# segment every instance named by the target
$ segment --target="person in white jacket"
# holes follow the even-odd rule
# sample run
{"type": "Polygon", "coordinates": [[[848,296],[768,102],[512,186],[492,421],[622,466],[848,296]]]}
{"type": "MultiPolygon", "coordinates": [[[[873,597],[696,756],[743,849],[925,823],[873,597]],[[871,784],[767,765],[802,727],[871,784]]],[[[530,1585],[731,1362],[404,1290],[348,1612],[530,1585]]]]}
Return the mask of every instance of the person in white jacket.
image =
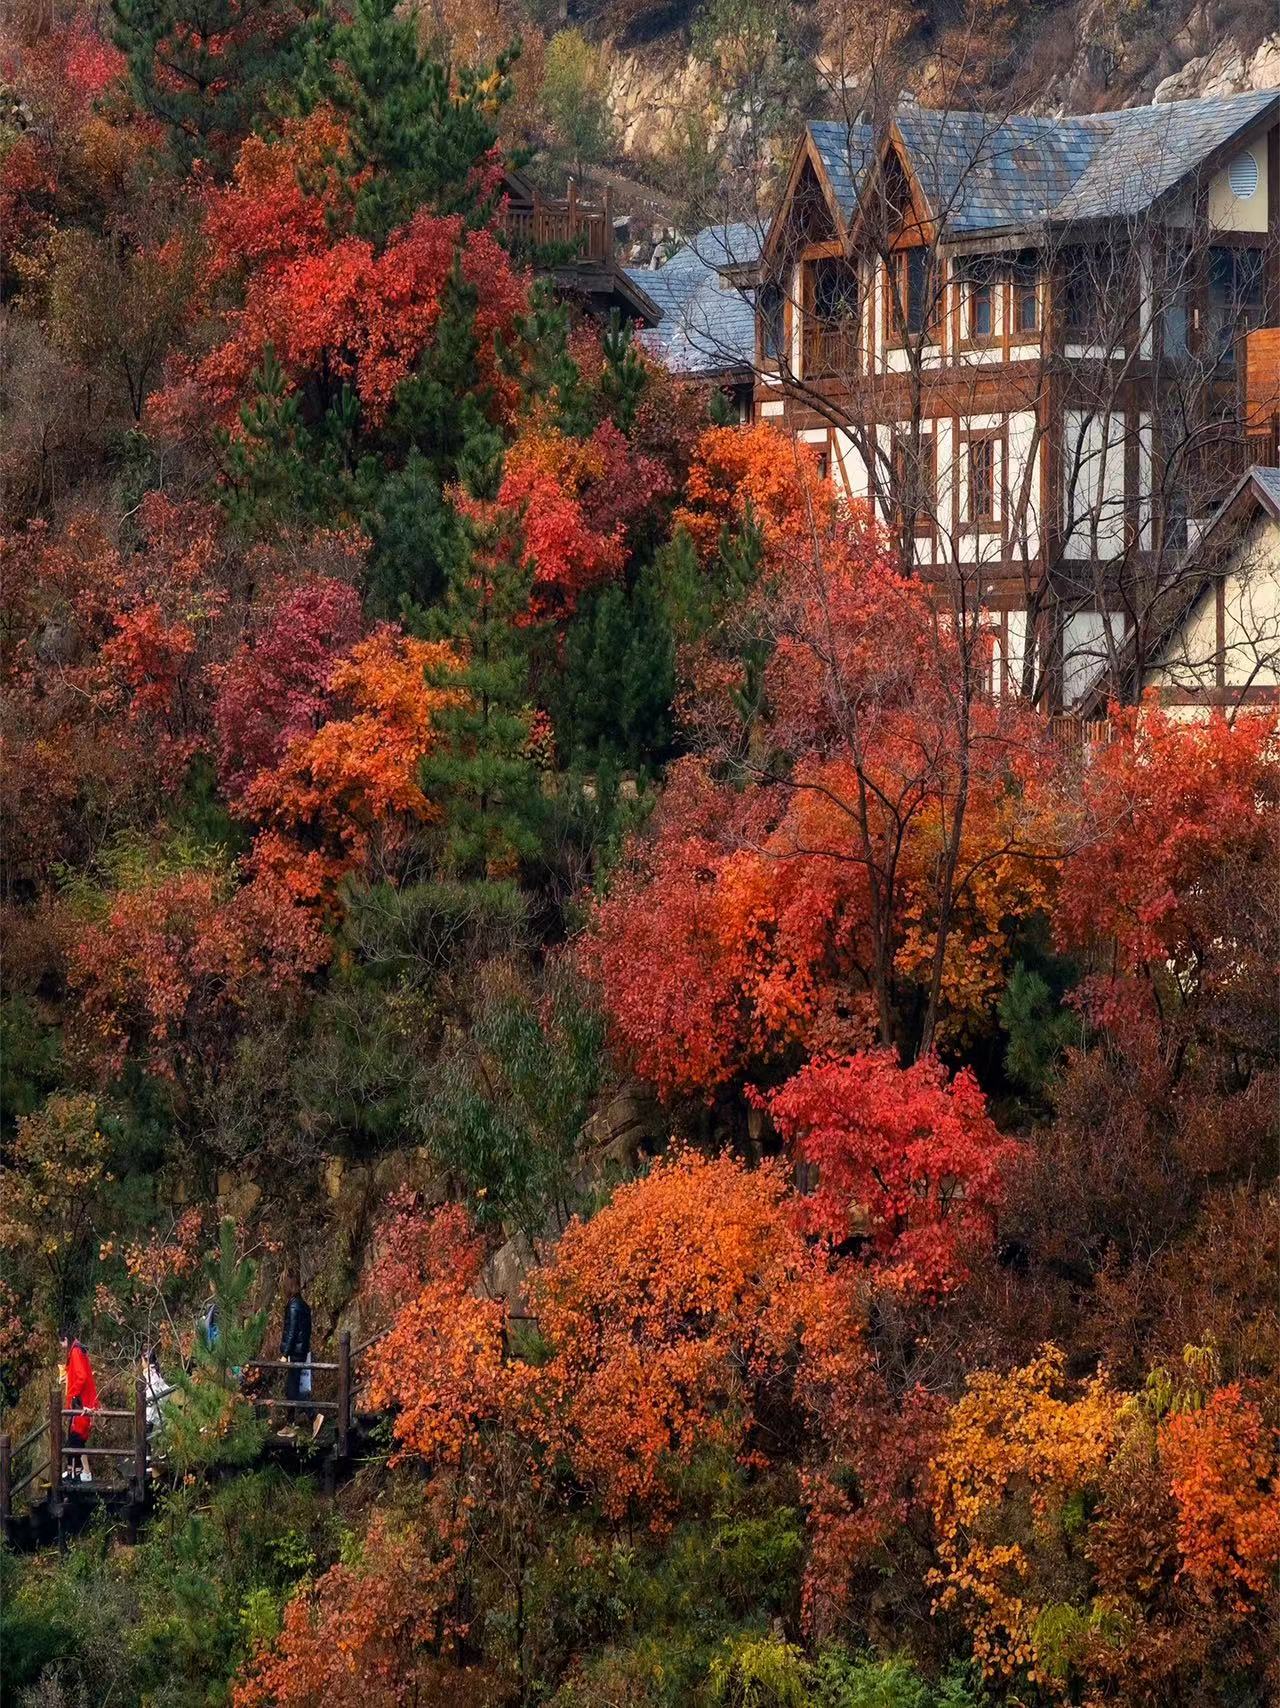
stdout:
{"type": "Polygon", "coordinates": [[[163,1420],[163,1402],[175,1391],[173,1385],[166,1382],[161,1372],[155,1349],[149,1348],[143,1353],[142,1368],[146,1401],[146,1427],[149,1438],[159,1428],[163,1420]]]}

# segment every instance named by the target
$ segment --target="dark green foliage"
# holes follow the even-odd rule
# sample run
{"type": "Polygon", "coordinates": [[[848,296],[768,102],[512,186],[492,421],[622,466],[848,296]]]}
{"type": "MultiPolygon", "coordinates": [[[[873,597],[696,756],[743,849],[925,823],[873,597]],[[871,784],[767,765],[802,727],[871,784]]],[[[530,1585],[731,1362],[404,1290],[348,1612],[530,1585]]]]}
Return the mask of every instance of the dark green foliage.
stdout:
{"type": "Polygon", "coordinates": [[[566,634],[563,674],[557,686],[555,720],[560,748],[576,763],[592,768],[607,760],[633,768],[651,767],[669,754],[673,734],[671,709],[675,691],[675,645],[655,572],[645,571],[631,590],[617,583],[607,586],[582,607],[566,634]]]}
{"type": "Polygon", "coordinates": [[[418,17],[392,0],[356,0],[349,14],[341,14],[318,39],[302,86],[304,105],[328,101],[345,119],[349,133],[349,177],[368,175],[355,192],[355,229],[379,244],[423,206],[442,212],[477,212],[483,207],[471,171],[497,140],[492,114],[509,93],[507,76],[518,49],[502,54],[493,70],[450,67],[420,47],[418,17]]]}
{"type": "Polygon", "coordinates": [[[218,1255],[207,1264],[207,1279],[218,1308],[219,1335],[212,1348],[197,1336],[191,1371],[175,1371],[173,1378],[182,1396],[165,1411],[162,1450],[167,1465],[184,1476],[218,1467],[247,1465],[258,1456],[267,1428],[240,1394],[240,1373],[245,1363],[259,1354],[266,1325],[265,1312],[249,1313],[248,1303],[258,1271],[251,1261],[237,1257],[235,1224],[227,1218],[221,1223],[218,1255]]]}
{"type": "Polygon", "coordinates": [[[34,1004],[24,996],[14,995],[0,1000],[0,1131],[10,1134],[17,1120],[37,1110],[49,1095],[60,1088],[62,1080],[62,1056],[60,1031],[43,1022],[34,1004]]]}
{"type": "Polygon", "coordinates": [[[392,620],[406,618],[411,628],[421,629],[425,610],[438,602],[444,590],[449,566],[466,550],[466,532],[456,510],[442,494],[440,482],[429,460],[416,449],[411,451],[404,467],[388,476],[377,495],[367,522],[372,539],[366,586],[366,607],[372,616],[392,620]]]}
{"type": "Polygon", "coordinates": [[[1072,962],[1052,951],[1046,918],[1039,916],[1026,922],[1022,933],[1021,952],[999,1004],[999,1018],[1007,1039],[1004,1066],[1009,1078],[1034,1098],[1044,1100],[1063,1052],[1070,1046],[1084,1044],[1084,1025],[1078,1012],[1066,1005],[1065,998],[1075,980],[1077,970],[1072,962]]]}
{"type": "Polygon", "coordinates": [[[239,144],[269,103],[269,89],[283,76],[295,35],[305,26],[306,10],[275,0],[112,0],[113,35],[126,58],[132,92],[142,110],[162,122],[175,163],[184,170],[197,158],[223,172],[230,167],[239,144]]]}
{"type": "Polygon", "coordinates": [[[681,1477],[680,1520],[668,1535],[602,1539],[584,1527],[576,1538],[572,1532],[542,1551],[530,1588],[530,1625],[544,1672],[557,1676],[573,1661],[568,1682],[550,1699],[561,1708],[594,1708],[599,1702],[634,1702],[645,1708],[682,1708],[705,1701],[709,1670],[727,1639],[746,1633],[763,1639],[775,1619],[793,1617],[798,1607],[804,1548],[802,1521],[786,1487],[750,1481],[728,1455],[710,1450],[695,1461],[681,1477]]]}
{"type": "Polygon", "coordinates": [[[280,1607],[303,1575],[323,1571],[336,1557],[344,1535],[332,1504],[322,1500],[312,1483],[268,1468],[194,1492],[189,1490],[163,1498],[137,1549],[121,1550],[101,1528],[78,1540],[63,1560],[19,1561],[7,1553],[0,1557],[0,1643],[4,1656],[4,1703],[19,1702],[28,1688],[41,1692],[35,1700],[69,1705],[115,1703],[124,1708],[206,1708],[226,1702],[228,1680],[247,1659],[254,1639],[268,1636],[278,1627],[280,1607]]]}
{"type": "Polygon", "coordinates": [[[554,976],[543,993],[524,986],[510,961],[485,968],[470,1026],[451,1035],[434,1072],[420,1118],[424,1140],[438,1161],[463,1182],[479,1225],[507,1223],[536,1240],[554,1212],[566,1213],[578,1142],[600,1082],[604,1022],[582,988],[565,976],[554,976]]]}
{"type": "Polygon", "coordinates": [[[241,408],[239,432],[214,431],[225,479],[219,494],[231,520],[247,532],[268,532],[281,525],[332,520],[341,510],[349,485],[350,450],[359,421],[359,404],[347,387],[329,401],[314,426],[304,421],[302,400],[290,387],[271,347],[267,346],[253,380],[255,400],[241,408]]]}
{"type": "MultiPolygon", "coordinates": [[[[437,713],[438,744],[421,765],[423,792],[444,812],[442,866],[451,878],[506,877],[538,851],[544,810],[539,771],[530,750],[530,664],[539,629],[529,616],[533,569],[524,561],[519,538],[504,519],[493,514],[469,525],[473,551],[469,559],[452,567],[443,608],[437,613],[431,632],[451,643],[462,665],[436,673],[437,685],[455,691],[457,700],[437,713]]],[[[478,498],[493,500],[498,488],[500,464],[476,473],[473,488],[478,498]]]]}
{"type": "Polygon", "coordinates": [[[501,452],[501,438],[488,421],[489,396],[480,384],[475,318],[479,292],[466,281],[457,257],[446,285],[435,335],[416,371],[399,386],[387,432],[388,447],[394,455],[409,450],[424,458],[440,486],[459,480],[476,489],[486,469],[501,452]]]}
{"type": "Polygon", "coordinates": [[[591,396],[569,347],[570,320],[567,309],[557,301],[546,280],[534,285],[531,311],[523,327],[523,339],[529,356],[524,378],[527,395],[548,411],[549,421],[568,435],[582,437],[588,435],[597,423],[591,396]]]}
{"type": "Polygon", "coordinates": [[[625,433],[629,433],[634,423],[636,410],[647,384],[647,374],[634,340],[632,323],[623,320],[616,308],[611,311],[609,324],[602,338],[602,347],[606,365],[601,381],[601,391],[609,403],[614,423],[625,433]]]}

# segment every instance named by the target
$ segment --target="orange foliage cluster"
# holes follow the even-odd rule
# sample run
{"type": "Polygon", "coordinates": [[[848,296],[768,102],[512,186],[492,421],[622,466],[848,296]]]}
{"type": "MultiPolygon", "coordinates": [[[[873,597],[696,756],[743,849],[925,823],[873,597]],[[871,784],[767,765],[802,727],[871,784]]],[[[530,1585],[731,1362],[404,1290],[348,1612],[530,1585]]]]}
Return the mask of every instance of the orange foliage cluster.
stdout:
{"type": "Polygon", "coordinates": [[[1246,1399],[1237,1383],[1214,1391],[1203,1408],[1174,1414],[1160,1433],[1160,1454],[1177,1508],[1177,1541],[1182,1563],[1180,1570],[1205,1600],[1223,1598],[1231,1612],[1242,1618],[1250,1616],[1252,1602],[1273,1588],[1280,1555],[1280,1465],[1276,1459],[1280,1436],[1266,1425],[1256,1402],[1246,1399]]]}
{"type": "Polygon", "coordinates": [[[861,1366],[859,1324],[852,1294],[790,1222],[783,1173],[772,1164],[748,1171],[734,1160],[679,1152],[627,1187],[587,1223],[571,1223],[549,1263],[530,1277],[530,1299],[551,1357],[534,1367],[506,1360],[502,1305],[474,1294],[475,1269],[441,1261],[441,1253],[457,1254],[456,1228],[443,1224],[444,1243],[426,1263],[427,1278],[374,1350],[367,1403],[396,1407],[395,1435],[403,1452],[425,1460],[438,1474],[483,1456],[485,1435],[501,1428],[523,1440],[534,1464],[568,1467],[575,1486],[589,1488],[610,1518],[639,1513],[660,1524],[669,1509],[672,1476],[701,1448],[714,1443],[742,1453],[751,1441],[754,1415],[767,1394],[774,1406],[790,1395],[805,1416],[817,1417],[832,1394],[851,1387],[861,1366]]]}
{"type": "Polygon", "coordinates": [[[101,921],[90,921],[74,936],[68,951],[68,977],[79,1003],[72,1030],[74,1038],[105,1079],[122,1070],[131,1051],[161,1078],[182,1079],[194,1065],[209,1066],[224,1047],[229,1023],[261,993],[287,992],[328,959],[329,943],[310,915],[297,907],[282,885],[265,875],[237,887],[225,872],[197,870],[160,878],[114,894],[101,921]]]}
{"type": "Polygon", "coordinates": [[[759,424],[748,427],[716,427],[705,429],[694,446],[686,483],[673,521],[687,530],[704,562],[716,552],[724,528],[739,528],[749,507],[769,546],[802,537],[815,528],[822,531],[834,507],[834,487],[821,479],[813,451],[774,427],[759,424]]]}
{"type": "Polygon", "coordinates": [[[595,1492],[606,1514],[618,1518],[632,1507],[663,1511],[666,1480],[702,1446],[716,1443],[741,1452],[765,1394],[778,1389],[797,1356],[801,1392],[852,1378],[859,1366],[859,1329],[851,1296],[789,1223],[784,1174],[772,1163],[747,1172],[732,1158],[679,1154],[655,1166],[648,1178],[625,1187],[590,1222],[571,1224],[549,1264],[532,1281],[533,1308],[555,1354],[539,1375],[554,1403],[549,1441],[566,1455],[577,1478],[595,1492]]]}
{"type": "Polygon", "coordinates": [[[1149,1392],[1126,1397],[1101,1376],[1072,1388],[1064,1381],[1064,1354],[1050,1346],[1029,1366],[1006,1375],[975,1373],[951,1413],[932,1470],[929,1500],[936,1529],[938,1606],[962,1613],[983,1670],[993,1677],[1025,1677],[1055,1700],[1095,1702],[1138,1699],[1129,1693],[1182,1688],[1219,1664],[1243,1659],[1262,1634],[1261,1617],[1280,1563],[1280,1505],[1276,1433],[1237,1385],[1183,1394],[1166,1413],[1149,1392]]]}
{"type": "Polygon", "coordinates": [[[425,673],[449,668],[453,657],[447,646],[407,637],[385,624],[355,645],[329,676],[329,690],[337,709],[316,731],[294,740],[279,765],[257,773],[237,808],[262,826],[253,854],[255,870],[275,875],[297,899],[312,902],[329,898],[338,879],[364,863],[375,844],[393,848],[407,821],[425,821],[432,810],[417,781],[417,765],[433,743],[435,713],[450,700],[449,690],[430,687],[425,673]]]}
{"type": "Polygon", "coordinates": [[[383,1516],[371,1525],[358,1563],[335,1565],[288,1603],[279,1639],[261,1649],[233,1692],[234,1708],[308,1708],[318,1701],[340,1708],[397,1708],[429,1689],[441,1645],[455,1630],[441,1614],[448,1601],[454,1555],[445,1535],[429,1536],[425,1526],[401,1524],[383,1516]]]}

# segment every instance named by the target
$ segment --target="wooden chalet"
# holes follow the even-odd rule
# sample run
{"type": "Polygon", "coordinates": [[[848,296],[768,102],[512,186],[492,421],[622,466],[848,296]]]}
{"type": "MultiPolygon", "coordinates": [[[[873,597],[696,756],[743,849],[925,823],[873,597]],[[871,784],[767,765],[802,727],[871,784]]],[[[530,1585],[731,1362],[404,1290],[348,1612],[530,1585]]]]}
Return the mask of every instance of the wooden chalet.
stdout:
{"type": "Polygon", "coordinates": [[[993,630],[997,686],[1034,689],[1049,705],[1078,705],[1164,586],[1246,468],[1280,462],[1280,93],[1262,92],[1076,117],[1003,117],[901,106],[886,125],[810,122],[800,142],[754,278],[754,413],[809,442],[852,498],[867,500],[900,535],[920,574],[966,584],[993,630]]]}

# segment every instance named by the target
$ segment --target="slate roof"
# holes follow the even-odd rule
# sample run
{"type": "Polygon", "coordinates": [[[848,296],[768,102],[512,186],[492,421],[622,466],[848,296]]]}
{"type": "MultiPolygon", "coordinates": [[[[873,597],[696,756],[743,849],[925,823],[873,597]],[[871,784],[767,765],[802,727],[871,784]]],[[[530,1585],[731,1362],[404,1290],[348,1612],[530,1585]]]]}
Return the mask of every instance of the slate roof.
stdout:
{"type": "MultiPolygon", "coordinates": [[[[1141,213],[1214,154],[1280,107],[1277,91],[1261,91],[1078,116],[1046,117],[1018,115],[999,120],[979,112],[939,112],[904,103],[895,116],[910,166],[936,218],[944,220],[948,236],[957,239],[1038,225],[1130,217],[1141,213]]],[[[845,215],[856,205],[859,179],[870,154],[871,134],[866,126],[817,121],[807,127],[845,215]]]]}
{"type": "Polygon", "coordinates": [[[628,268],[626,276],[647,293],[663,312],[658,327],[639,332],[640,342],[672,372],[707,377],[753,365],[755,343],[753,293],[735,287],[720,276],[723,268],[755,265],[761,250],[761,234],[758,229],[741,223],[709,227],[691,237],[660,268],[628,268]]]}
{"type": "Polygon", "coordinates": [[[876,131],[866,123],[849,125],[836,121],[810,121],[805,128],[820,158],[842,214],[847,218],[856,209],[860,183],[874,156],[876,143],[876,131]]]}
{"type": "Polygon", "coordinates": [[[1251,478],[1264,500],[1269,506],[1273,515],[1280,521],[1280,469],[1268,467],[1254,466],[1249,472],[1251,478]]]}

